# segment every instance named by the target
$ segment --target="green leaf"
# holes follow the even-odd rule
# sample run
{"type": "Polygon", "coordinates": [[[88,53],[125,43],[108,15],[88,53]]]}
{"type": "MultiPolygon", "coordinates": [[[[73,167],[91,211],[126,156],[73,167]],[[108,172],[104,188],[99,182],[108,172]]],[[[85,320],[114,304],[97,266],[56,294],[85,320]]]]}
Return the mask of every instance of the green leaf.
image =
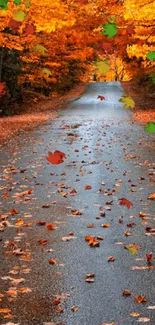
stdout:
{"type": "Polygon", "coordinates": [[[25,4],[26,8],[29,8],[31,5],[31,0],[26,0],[25,4]]]}
{"type": "Polygon", "coordinates": [[[148,122],[147,125],[144,126],[145,131],[148,133],[155,133],[155,122],[148,122]]]}
{"type": "Polygon", "coordinates": [[[117,32],[117,28],[116,24],[110,23],[106,24],[103,24],[102,26],[104,30],[103,32],[102,30],[102,35],[107,35],[109,39],[110,38],[111,38],[115,36],[117,32]]]}
{"type": "Polygon", "coordinates": [[[9,0],[0,0],[0,9],[5,10],[9,9],[8,8],[7,5],[9,0]]]}
{"type": "Polygon", "coordinates": [[[110,68],[108,62],[108,60],[103,60],[105,61],[97,61],[95,64],[98,71],[104,75],[105,75],[109,72],[110,68]]]}
{"type": "Polygon", "coordinates": [[[155,58],[155,51],[150,52],[152,51],[148,51],[148,54],[147,52],[146,56],[149,60],[153,60],[154,62],[155,58]]]}
{"type": "Polygon", "coordinates": [[[26,19],[27,15],[27,13],[26,13],[20,9],[15,13],[14,12],[13,19],[17,21],[22,22],[26,19]]]}
{"type": "Polygon", "coordinates": [[[52,75],[51,71],[47,68],[42,68],[41,71],[41,73],[46,74],[47,77],[52,76],[52,75]]]}
{"type": "Polygon", "coordinates": [[[43,56],[44,54],[46,54],[44,53],[49,51],[43,46],[39,44],[36,44],[34,48],[34,51],[37,52],[41,52],[43,56]]]}
{"type": "Polygon", "coordinates": [[[21,4],[21,0],[14,0],[14,4],[16,5],[20,5],[21,4]]]}
{"type": "Polygon", "coordinates": [[[124,107],[125,108],[130,108],[128,107],[133,108],[134,108],[135,104],[131,96],[122,96],[119,100],[119,102],[121,102],[125,104],[124,107]]]}
{"type": "Polygon", "coordinates": [[[149,76],[152,78],[152,82],[155,83],[155,73],[153,73],[149,76]]]}

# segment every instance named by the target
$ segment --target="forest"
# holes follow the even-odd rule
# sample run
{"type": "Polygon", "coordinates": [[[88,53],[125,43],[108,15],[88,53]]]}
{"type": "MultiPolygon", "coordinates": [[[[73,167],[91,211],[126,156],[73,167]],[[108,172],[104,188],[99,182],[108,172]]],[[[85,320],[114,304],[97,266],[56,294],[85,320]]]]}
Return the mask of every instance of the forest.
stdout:
{"type": "Polygon", "coordinates": [[[1,115],[7,115],[11,114],[11,105],[17,102],[22,104],[23,100],[23,92],[27,93],[27,97],[31,91],[44,94],[46,96],[56,96],[69,90],[78,83],[92,80],[95,73],[98,81],[126,81],[133,80],[137,88],[141,85],[145,87],[147,93],[154,95],[155,87],[155,1],[151,0],[54,0],[0,0],[0,93],[1,115]]]}

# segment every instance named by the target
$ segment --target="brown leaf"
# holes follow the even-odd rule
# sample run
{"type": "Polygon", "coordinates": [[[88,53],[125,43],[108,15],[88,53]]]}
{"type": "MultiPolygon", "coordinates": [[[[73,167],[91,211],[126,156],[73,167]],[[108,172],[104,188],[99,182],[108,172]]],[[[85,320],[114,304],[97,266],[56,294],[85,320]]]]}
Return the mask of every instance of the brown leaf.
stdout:
{"type": "Polygon", "coordinates": [[[10,214],[13,215],[19,214],[18,210],[13,208],[11,209],[10,210],[10,214]]]}
{"type": "Polygon", "coordinates": [[[46,225],[46,222],[44,221],[39,221],[38,220],[37,225],[42,226],[46,225]]]}
{"type": "Polygon", "coordinates": [[[42,245],[46,245],[47,244],[47,240],[39,240],[38,243],[42,245]]]}
{"type": "Polygon", "coordinates": [[[50,204],[46,204],[42,205],[42,208],[49,208],[50,206],[50,204]]]}
{"type": "Polygon", "coordinates": [[[82,211],[74,210],[72,210],[72,215],[82,215],[82,211]]]}
{"type": "Polygon", "coordinates": [[[71,309],[73,312],[78,310],[78,307],[76,306],[72,306],[71,309]]]}
{"type": "Polygon", "coordinates": [[[75,189],[71,190],[70,195],[70,196],[74,196],[77,195],[77,192],[75,189]]]}
{"type": "Polygon", "coordinates": [[[123,296],[129,296],[133,293],[132,292],[128,290],[124,290],[122,293],[123,296]]]}

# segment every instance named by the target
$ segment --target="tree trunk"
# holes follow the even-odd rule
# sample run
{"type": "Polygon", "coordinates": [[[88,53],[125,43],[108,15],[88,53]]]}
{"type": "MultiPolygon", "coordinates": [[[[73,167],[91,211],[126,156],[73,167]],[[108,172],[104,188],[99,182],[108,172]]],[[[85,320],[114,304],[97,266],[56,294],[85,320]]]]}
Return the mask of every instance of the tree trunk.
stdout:
{"type": "Polygon", "coordinates": [[[3,60],[3,56],[4,52],[3,54],[3,48],[1,48],[0,57],[0,82],[2,82],[2,72],[3,60]]]}

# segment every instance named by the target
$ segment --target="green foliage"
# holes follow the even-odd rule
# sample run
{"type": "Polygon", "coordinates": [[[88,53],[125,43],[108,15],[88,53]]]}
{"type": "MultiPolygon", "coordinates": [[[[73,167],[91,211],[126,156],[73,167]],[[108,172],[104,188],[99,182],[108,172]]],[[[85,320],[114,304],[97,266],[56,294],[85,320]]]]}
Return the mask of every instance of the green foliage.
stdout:
{"type": "Polygon", "coordinates": [[[116,24],[110,23],[106,24],[103,24],[102,26],[104,30],[103,32],[102,30],[102,35],[107,35],[109,39],[110,38],[111,38],[115,36],[117,32],[117,28],[116,24]]]}

